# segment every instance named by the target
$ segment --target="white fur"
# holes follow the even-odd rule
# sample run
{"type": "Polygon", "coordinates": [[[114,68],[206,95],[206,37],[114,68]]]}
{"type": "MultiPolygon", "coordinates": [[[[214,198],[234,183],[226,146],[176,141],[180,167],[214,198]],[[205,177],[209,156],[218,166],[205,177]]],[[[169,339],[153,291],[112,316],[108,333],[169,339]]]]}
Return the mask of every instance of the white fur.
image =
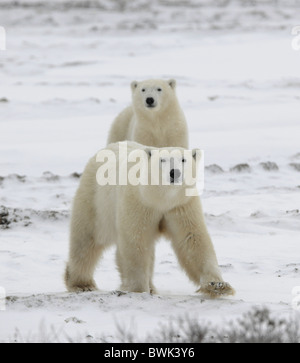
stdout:
{"type": "MultiPolygon", "coordinates": [[[[212,296],[232,294],[233,290],[221,277],[214,249],[206,227],[199,197],[186,197],[185,190],[187,186],[185,176],[182,177],[181,183],[165,185],[110,185],[100,186],[96,180],[97,169],[104,163],[96,163],[96,157],[92,157],[88,163],[81,178],[80,184],[74,199],[71,224],[69,261],[66,268],[65,281],[69,291],[83,291],[96,289],[96,285],[93,275],[96,264],[104,250],[113,243],[117,243],[117,263],[122,282],[121,289],[125,291],[138,292],[155,292],[152,280],[153,271],[155,242],[161,234],[171,240],[173,248],[180,264],[192,281],[197,285],[201,285],[201,291],[208,293],[212,296]]],[[[180,152],[176,160],[172,162],[164,155],[165,162],[161,163],[161,157],[150,148],[133,142],[127,142],[127,155],[119,155],[119,146],[124,151],[124,143],[117,143],[109,145],[107,149],[112,150],[117,157],[117,165],[113,165],[111,161],[106,161],[112,169],[117,166],[117,171],[125,166],[125,160],[129,154],[138,150],[144,150],[146,156],[143,160],[144,170],[148,170],[148,182],[151,178],[150,169],[151,161],[159,165],[163,181],[168,181],[169,170],[170,164],[175,165],[179,168],[185,149],[177,148],[180,152]]],[[[196,169],[196,160],[192,157],[187,162],[186,168],[196,169]]],[[[129,168],[135,163],[127,163],[129,168]]],[[[174,148],[166,148],[168,152],[174,148]]]]}
{"type": "Polygon", "coordinates": [[[188,134],[186,121],[182,110],[178,102],[176,94],[176,81],[172,79],[168,81],[152,79],[139,82],[134,81],[131,85],[132,93],[132,105],[128,107],[119,114],[114,121],[111,127],[108,139],[108,144],[120,141],[128,140],[135,141],[142,144],[158,147],[181,147],[188,148],[188,134]],[[147,98],[153,98],[155,107],[148,107],[147,98]]]}

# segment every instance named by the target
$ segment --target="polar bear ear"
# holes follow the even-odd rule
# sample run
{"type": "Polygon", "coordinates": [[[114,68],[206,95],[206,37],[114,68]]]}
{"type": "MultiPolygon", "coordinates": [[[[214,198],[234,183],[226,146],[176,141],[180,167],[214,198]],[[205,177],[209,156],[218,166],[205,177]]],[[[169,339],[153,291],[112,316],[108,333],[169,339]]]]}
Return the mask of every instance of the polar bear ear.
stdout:
{"type": "Polygon", "coordinates": [[[148,157],[151,157],[152,153],[152,150],[150,149],[145,149],[145,151],[148,157]]]}
{"type": "Polygon", "coordinates": [[[176,80],[175,79],[172,79],[168,80],[168,82],[169,86],[173,89],[175,89],[176,85],[176,80]]]}
{"type": "Polygon", "coordinates": [[[201,159],[202,153],[200,149],[193,149],[192,151],[192,155],[195,160],[198,161],[201,159]]]}
{"type": "Polygon", "coordinates": [[[138,82],[137,81],[133,81],[131,84],[131,88],[133,92],[137,87],[138,85],[138,82]]]}

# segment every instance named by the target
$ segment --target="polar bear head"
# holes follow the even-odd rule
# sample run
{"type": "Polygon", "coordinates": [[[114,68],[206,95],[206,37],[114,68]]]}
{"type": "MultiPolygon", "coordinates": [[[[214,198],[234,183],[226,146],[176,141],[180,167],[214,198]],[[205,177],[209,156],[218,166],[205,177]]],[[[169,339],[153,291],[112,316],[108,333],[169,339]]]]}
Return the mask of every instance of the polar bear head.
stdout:
{"type": "Polygon", "coordinates": [[[149,112],[155,112],[167,109],[172,103],[176,99],[175,90],[176,86],[176,82],[173,78],[167,81],[153,79],[139,82],[135,81],[131,82],[132,96],[133,106],[135,110],[151,113],[149,112]]]}
{"type": "Polygon", "coordinates": [[[203,172],[204,168],[203,157],[203,151],[198,149],[188,150],[180,147],[176,148],[172,147],[160,148],[151,147],[130,141],[125,141],[111,144],[105,149],[99,151],[96,156],[97,169],[96,174],[96,179],[99,186],[120,186],[123,193],[128,193],[134,198],[140,199],[146,206],[163,211],[169,210],[188,201],[190,197],[197,196],[203,187],[203,172]],[[201,187],[200,191],[196,188],[196,184],[201,187]]]}
{"type": "Polygon", "coordinates": [[[199,195],[196,186],[199,175],[199,162],[203,154],[200,149],[188,150],[181,148],[145,148],[146,154],[144,168],[141,168],[141,173],[147,178],[139,187],[140,194],[145,204],[163,210],[168,210],[184,203],[187,202],[189,197],[199,195]]]}

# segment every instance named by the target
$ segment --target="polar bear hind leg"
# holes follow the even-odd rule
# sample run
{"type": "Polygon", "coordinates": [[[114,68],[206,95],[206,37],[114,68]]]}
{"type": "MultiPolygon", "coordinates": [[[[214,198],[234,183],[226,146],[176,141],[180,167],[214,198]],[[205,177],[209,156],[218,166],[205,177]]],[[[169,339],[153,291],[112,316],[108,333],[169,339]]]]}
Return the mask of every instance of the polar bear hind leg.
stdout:
{"type": "Polygon", "coordinates": [[[94,271],[98,261],[104,250],[105,246],[95,240],[93,233],[93,214],[83,202],[81,205],[81,210],[78,206],[78,198],[75,202],[75,207],[72,214],[70,237],[70,243],[69,260],[66,267],[65,274],[65,283],[69,291],[73,291],[77,292],[82,291],[90,291],[98,289],[93,278],[94,271]]]}
{"type": "Polygon", "coordinates": [[[97,263],[104,249],[103,246],[94,244],[92,240],[85,247],[80,254],[77,254],[76,258],[71,258],[66,267],[65,274],[65,283],[69,291],[76,292],[97,290],[97,286],[93,278],[94,271],[97,263]]]}

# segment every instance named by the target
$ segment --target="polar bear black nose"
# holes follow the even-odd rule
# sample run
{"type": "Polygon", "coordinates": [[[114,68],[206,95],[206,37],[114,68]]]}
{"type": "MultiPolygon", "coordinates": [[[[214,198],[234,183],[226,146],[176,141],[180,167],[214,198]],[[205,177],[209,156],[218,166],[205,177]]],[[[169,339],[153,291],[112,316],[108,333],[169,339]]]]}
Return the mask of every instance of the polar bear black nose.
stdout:
{"type": "Polygon", "coordinates": [[[146,100],[146,103],[150,106],[154,103],[154,99],[152,97],[148,97],[146,100]]]}
{"type": "Polygon", "coordinates": [[[178,169],[171,169],[170,171],[170,175],[171,179],[175,180],[179,178],[181,175],[181,171],[178,169]]]}

